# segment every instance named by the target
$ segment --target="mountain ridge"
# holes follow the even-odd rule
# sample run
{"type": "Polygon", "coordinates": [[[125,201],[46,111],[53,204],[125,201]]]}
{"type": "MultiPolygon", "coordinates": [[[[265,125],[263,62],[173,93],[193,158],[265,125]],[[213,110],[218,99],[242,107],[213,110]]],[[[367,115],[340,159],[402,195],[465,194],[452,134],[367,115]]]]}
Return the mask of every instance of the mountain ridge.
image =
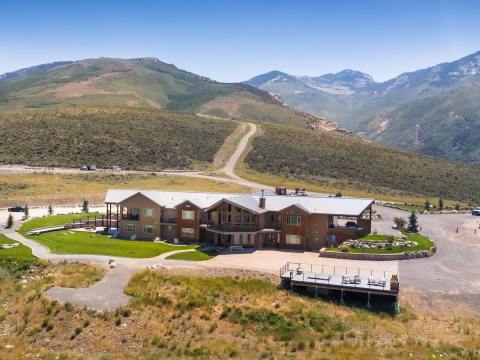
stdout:
{"type": "Polygon", "coordinates": [[[19,70],[2,76],[3,80],[0,84],[0,111],[57,106],[84,105],[109,105],[139,107],[150,107],[175,111],[181,111],[228,118],[237,118],[262,122],[281,123],[303,128],[308,127],[317,130],[335,131],[340,128],[323,117],[318,120],[316,126],[312,127],[312,116],[287,107],[274,96],[262,90],[244,83],[224,83],[184,70],[153,57],[147,57],[127,59],[101,57],[95,58],[45,64],[19,70]]]}
{"type": "MultiPolygon", "coordinates": [[[[283,73],[283,82],[255,82],[256,87],[275,94],[286,104],[301,111],[328,118],[356,134],[370,140],[402,149],[480,165],[480,139],[472,132],[465,129],[480,127],[480,105],[476,105],[480,96],[480,50],[451,62],[445,62],[419,70],[402,73],[396,77],[382,82],[376,82],[370,75],[354,70],[344,70],[337,73],[318,76],[295,76],[283,73]],[[435,104],[436,108],[428,109],[424,104],[435,104]],[[435,112],[436,121],[430,119],[435,112]],[[457,119],[464,119],[465,126],[457,119]],[[450,137],[445,137],[445,132],[450,133],[450,137]],[[472,102],[466,104],[467,99],[472,102]]],[[[252,78],[261,79],[262,75],[252,78]]]]}

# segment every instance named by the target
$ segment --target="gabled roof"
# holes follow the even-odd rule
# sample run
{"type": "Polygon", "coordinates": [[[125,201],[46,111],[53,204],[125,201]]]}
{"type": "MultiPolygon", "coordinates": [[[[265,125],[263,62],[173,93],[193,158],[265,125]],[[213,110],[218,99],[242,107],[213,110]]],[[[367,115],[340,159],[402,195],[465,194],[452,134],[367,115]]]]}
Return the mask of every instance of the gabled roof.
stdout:
{"type": "Polygon", "coordinates": [[[269,194],[265,195],[265,208],[259,208],[261,193],[249,194],[216,193],[202,192],[185,192],[150,190],[129,190],[111,189],[107,191],[105,203],[120,203],[137,194],[141,194],[156,203],[160,206],[168,208],[174,208],[186,201],[190,202],[201,209],[208,210],[214,208],[224,201],[239,207],[258,214],[264,213],[270,211],[278,212],[292,206],[295,206],[310,214],[324,214],[344,216],[358,216],[375,200],[369,199],[342,197],[310,196],[282,195],[269,194]]]}
{"type": "Polygon", "coordinates": [[[219,193],[197,192],[181,192],[173,191],[151,190],[140,190],[130,189],[126,190],[120,189],[108,189],[105,199],[105,203],[111,203],[115,204],[120,203],[137,194],[140,194],[146,197],[160,206],[168,208],[174,208],[182,203],[188,201],[202,209],[207,207],[225,197],[233,196],[231,193],[219,193]]]}
{"type": "Polygon", "coordinates": [[[207,211],[214,208],[224,201],[233,205],[258,214],[270,211],[260,207],[259,204],[259,199],[257,199],[252,195],[236,195],[220,199],[220,200],[206,208],[207,211]]]}

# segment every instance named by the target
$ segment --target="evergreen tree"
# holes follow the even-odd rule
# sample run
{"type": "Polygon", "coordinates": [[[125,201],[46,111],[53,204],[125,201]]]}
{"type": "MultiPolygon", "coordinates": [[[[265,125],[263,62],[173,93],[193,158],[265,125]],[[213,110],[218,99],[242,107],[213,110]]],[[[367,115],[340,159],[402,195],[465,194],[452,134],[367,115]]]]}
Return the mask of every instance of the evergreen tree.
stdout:
{"type": "Polygon", "coordinates": [[[457,203],[456,202],[455,209],[457,211],[461,210],[460,209],[460,205],[457,203]]]}
{"type": "Polygon", "coordinates": [[[86,197],[85,197],[83,201],[82,210],[82,212],[87,213],[89,212],[89,203],[86,197]]]}
{"type": "Polygon", "coordinates": [[[48,207],[48,214],[51,215],[52,215],[54,211],[52,206],[51,203],[48,207]]]}
{"type": "Polygon", "coordinates": [[[6,228],[11,228],[13,226],[13,222],[14,223],[12,214],[9,214],[8,219],[7,217],[7,221],[6,228]]]}
{"type": "Polygon", "coordinates": [[[341,192],[337,192],[335,195],[335,197],[342,197],[342,193],[341,192]]]}
{"type": "Polygon", "coordinates": [[[409,222],[408,229],[406,229],[410,232],[418,232],[418,227],[417,216],[413,210],[411,214],[409,217],[409,222]]]}
{"type": "Polygon", "coordinates": [[[439,198],[438,206],[438,210],[440,211],[444,209],[444,203],[443,198],[439,198]]]}
{"type": "Polygon", "coordinates": [[[425,209],[425,210],[429,211],[431,206],[429,199],[427,198],[425,201],[424,205],[425,209]]]}
{"type": "Polygon", "coordinates": [[[24,212],[24,217],[26,220],[29,216],[29,209],[27,205],[25,203],[24,212]]]}

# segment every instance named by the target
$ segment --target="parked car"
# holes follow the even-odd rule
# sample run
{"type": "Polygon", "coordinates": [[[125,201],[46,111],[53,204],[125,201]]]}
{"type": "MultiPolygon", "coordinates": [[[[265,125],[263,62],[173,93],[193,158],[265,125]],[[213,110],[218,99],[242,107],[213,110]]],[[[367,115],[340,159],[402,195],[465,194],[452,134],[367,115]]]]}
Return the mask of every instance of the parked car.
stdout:
{"type": "Polygon", "coordinates": [[[97,170],[96,165],[97,164],[87,164],[89,165],[85,165],[80,168],[80,170],[87,171],[95,171],[97,170]]]}
{"type": "Polygon", "coordinates": [[[25,210],[26,209],[22,206],[18,205],[13,207],[8,208],[8,212],[24,212],[25,210]]]}
{"type": "Polygon", "coordinates": [[[357,223],[354,221],[347,221],[345,225],[347,227],[357,227],[357,223]]]}
{"type": "Polygon", "coordinates": [[[479,216],[480,216],[480,207],[475,207],[477,208],[472,209],[472,215],[479,216]]]}

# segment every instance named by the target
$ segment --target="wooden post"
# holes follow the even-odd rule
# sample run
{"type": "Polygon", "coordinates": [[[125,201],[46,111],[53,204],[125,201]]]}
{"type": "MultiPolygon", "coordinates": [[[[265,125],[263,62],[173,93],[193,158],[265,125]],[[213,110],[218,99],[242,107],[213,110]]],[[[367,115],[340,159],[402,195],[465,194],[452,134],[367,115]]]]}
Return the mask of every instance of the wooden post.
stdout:
{"type": "Polygon", "coordinates": [[[117,202],[116,207],[116,211],[117,209],[116,216],[116,226],[118,232],[119,226],[119,205],[117,202]]]}

